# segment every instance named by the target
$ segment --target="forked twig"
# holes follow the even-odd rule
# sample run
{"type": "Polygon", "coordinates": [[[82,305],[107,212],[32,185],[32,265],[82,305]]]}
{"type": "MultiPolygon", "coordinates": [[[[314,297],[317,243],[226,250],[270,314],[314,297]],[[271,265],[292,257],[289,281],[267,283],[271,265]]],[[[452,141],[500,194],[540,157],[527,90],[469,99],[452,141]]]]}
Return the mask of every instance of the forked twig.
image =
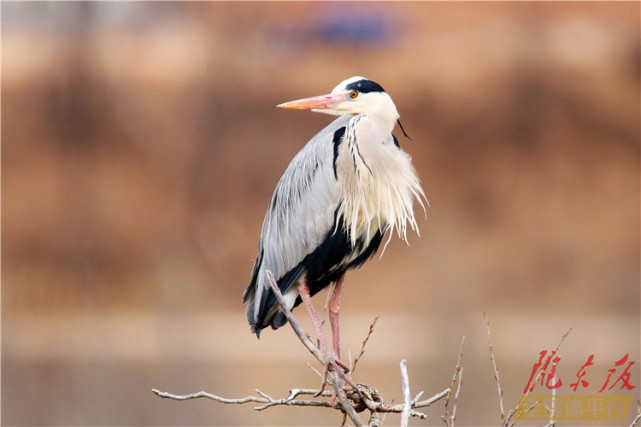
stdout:
{"type": "MultiPolygon", "coordinates": [[[[282,405],[293,406],[304,406],[327,407],[329,408],[336,407],[336,405],[332,405],[330,401],[322,400],[296,400],[295,398],[300,395],[314,395],[317,390],[305,389],[293,389],[289,390],[289,394],[286,398],[278,399],[274,399],[258,389],[254,390],[261,396],[247,396],[243,398],[233,399],[225,398],[209,393],[203,391],[196,393],[184,395],[177,395],[157,390],[156,388],[151,391],[160,397],[176,400],[186,400],[204,398],[227,404],[242,404],[250,402],[262,403],[263,405],[255,407],[258,412],[272,406],[282,405]]],[[[323,391],[322,396],[327,397],[331,396],[331,391],[323,391]]]]}
{"type": "Polygon", "coordinates": [[[366,336],[366,337],[362,343],[361,349],[359,354],[354,361],[353,365],[352,365],[351,369],[352,375],[354,371],[357,363],[363,354],[364,354],[366,345],[368,341],[374,330],[375,325],[379,318],[379,316],[377,316],[370,325],[369,330],[366,336]]]}
{"type": "Polygon", "coordinates": [[[463,368],[461,365],[465,340],[465,336],[463,336],[461,341],[459,353],[451,384],[449,388],[450,392],[447,397],[445,403],[445,408],[446,414],[442,418],[447,427],[454,427],[456,416],[456,408],[462,381],[462,376],[463,368]],[[454,395],[452,410],[451,414],[448,415],[449,409],[449,404],[455,384],[458,386],[454,395]]]}
{"type": "Polygon", "coordinates": [[[454,396],[454,400],[452,408],[451,421],[451,426],[454,427],[456,419],[456,415],[457,405],[462,384],[463,369],[465,369],[461,366],[458,370],[457,383],[457,388],[454,396]]]}

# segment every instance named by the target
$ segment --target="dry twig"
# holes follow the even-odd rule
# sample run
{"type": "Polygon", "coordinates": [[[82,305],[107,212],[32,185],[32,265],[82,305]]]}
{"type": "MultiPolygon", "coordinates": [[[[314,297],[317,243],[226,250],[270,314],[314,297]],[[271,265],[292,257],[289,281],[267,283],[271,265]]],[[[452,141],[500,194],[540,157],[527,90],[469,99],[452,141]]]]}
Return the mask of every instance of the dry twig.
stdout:
{"type": "Polygon", "coordinates": [[[633,420],[629,427],[635,427],[637,424],[641,419],[641,400],[639,400],[638,402],[637,400],[638,409],[636,417],[633,420]]]}
{"type": "Polygon", "coordinates": [[[409,378],[407,370],[407,363],[404,358],[400,363],[401,376],[402,382],[403,399],[404,401],[403,410],[401,414],[401,427],[407,427],[409,423],[410,414],[412,406],[412,402],[410,393],[410,389],[409,378]]]}
{"type": "Polygon", "coordinates": [[[461,342],[459,353],[456,365],[451,384],[449,388],[450,392],[447,397],[445,403],[445,408],[446,414],[442,417],[447,427],[454,427],[456,416],[456,407],[460,390],[462,379],[462,374],[463,368],[461,365],[462,358],[465,339],[465,336],[463,336],[461,342]],[[454,389],[455,384],[458,386],[454,395],[452,410],[451,414],[448,415],[448,409],[451,396],[454,389]]]}
{"type": "Polygon", "coordinates": [[[497,387],[499,399],[499,403],[501,415],[501,421],[505,422],[506,417],[505,416],[503,401],[503,391],[500,384],[499,374],[495,358],[494,353],[493,347],[491,339],[491,334],[490,323],[484,310],[483,317],[486,322],[487,333],[488,339],[488,344],[490,353],[490,357],[492,364],[494,370],[495,380],[497,387]]]}
{"type": "MultiPolygon", "coordinates": [[[[503,427],[510,427],[514,426],[514,422],[513,418],[519,409],[520,405],[525,402],[530,393],[528,389],[515,408],[508,413],[508,416],[503,423],[503,427]]],[[[552,352],[557,353],[563,343],[572,330],[574,328],[569,328],[568,330],[562,337],[556,348],[552,352]]],[[[533,380],[533,385],[537,382],[544,372],[544,370],[540,370],[533,380]]],[[[536,402],[523,412],[527,413],[539,402],[536,402]]]]}
{"type": "MultiPolygon", "coordinates": [[[[256,392],[261,396],[247,396],[242,398],[232,399],[222,397],[203,391],[196,393],[182,395],[178,395],[161,391],[156,389],[152,389],[153,393],[160,397],[175,400],[187,400],[204,398],[227,404],[242,404],[252,402],[261,403],[263,404],[254,408],[259,411],[270,407],[282,405],[287,406],[301,406],[324,407],[339,410],[343,409],[337,404],[332,405],[329,400],[296,400],[295,398],[300,395],[313,395],[318,391],[314,389],[291,389],[287,397],[279,399],[274,399],[265,393],[257,389],[256,392]]],[[[372,413],[370,420],[379,418],[373,414],[388,413],[402,413],[405,408],[405,404],[388,405],[381,401],[380,393],[377,398],[371,396],[377,391],[363,384],[358,384],[361,388],[361,392],[368,394],[373,399],[364,404],[372,413]]],[[[424,400],[412,404],[412,408],[426,408],[448,395],[450,389],[445,389],[429,399],[424,400]]],[[[422,419],[426,418],[425,414],[412,409],[409,415],[422,419]]],[[[355,392],[350,392],[348,397],[360,403],[358,396],[355,392]]],[[[320,397],[328,398],[332,395],[331,391],[327,390],[322,393],[320,397]]]]}
{"type": "MultiPolygon", "coordinates": [[[[177,395],[157,390],[156,388],[151,391],[160,397],[175,400],[186,400],[204,398],[227,404],[242,404],[250,402],[262,403],[263,404],[254,408],[258,411],[264,410],[272,406],[284,405],[291,406],[310,406],[336,408],[336,405],[331,405],[331,401],[315,400],[296,400],[295,398],[300,395],[314,395],[318,390],[306,389],[291,389],[287,397],[280,399],[275,399],[258,389],[254,390],[261,396],[247,396],[243,398],[233,399],[225,398],[209,393],[203,391],[196,393],[184,395],[177,395]]],[[[330,391],[324,391],[320,396],[327,397],[332,396],[330,391]]]]}
{"type": "MultiPolygon", "coordinates": [[[[404,420],[413,417],[425,419],[427,415],[414,409],[427,408],[435,402],[451,394],[450,388],[444,390],[428,399],[418,401],[424,392],[419,393],[412,401],[409,396],[409,378],[407,374],[405,359],[401,363],[403,379],[403,387],[406,397],[403,404],[391,405],[385,404],[381,394],[374,388],[362,383],[355,384],[357,389],[351,389],[346,392],[343,388],[341,379],[335,369],[329,372],[334,391],[324,391],[319,395],[320,399],[297,399],[298,396],[311,395],[315,397],[317,390],[292,388],[286,398],[275,399],[256,388],[257,396],[248,396],[236,399],[225,398],[203,391],[196,393],[184,395],[178,395],[152,389],[153,393],[160,397],[176,400],[184,400],[205,398],[226,404],[242,404],[250,402],[261,403],[255,409],[259,411],[274,406],[298,406],[323,407],[341,411],[345,415],[343,419],[343,425],[345,425],[347,415],[356,426],[364,426],[363,420],[356,414],[366,409],[370,411],[368,425],[378,427],[382,424],[380,414],[393,413],[401,413],[404,420]],[[334,393],[338,397],[339,403],[334,402],[334,393]]],[[[280,305],[282,311],[299,339],[316,359],[324,363],[322,354],[318,347],[301,328],[285,304],[283,297],[270,271],[267,272],[268,281],[280,305]]],[[[378,316],[372,323],[367,336],[364,341],[359,355],[354,362],[354,367],[363,354],[366,345],[372,333],[378,316]]],[[[321,374],[308,364],[319,375],[321,374]]]]}
{"type": "Polygon", "coordinates": [[[366,345],[367,344],[369,339],[372,334],[377,321],[378,321],[379,317],[380,316],[377,316],[370,325],[369,330],[366,337],[362,343],[361,349],[359,354],[354,361],[353,366],[352,364],[351,369],[352,375],[354,371],[357,363],[363,354],[364,354],[366,345]]]}

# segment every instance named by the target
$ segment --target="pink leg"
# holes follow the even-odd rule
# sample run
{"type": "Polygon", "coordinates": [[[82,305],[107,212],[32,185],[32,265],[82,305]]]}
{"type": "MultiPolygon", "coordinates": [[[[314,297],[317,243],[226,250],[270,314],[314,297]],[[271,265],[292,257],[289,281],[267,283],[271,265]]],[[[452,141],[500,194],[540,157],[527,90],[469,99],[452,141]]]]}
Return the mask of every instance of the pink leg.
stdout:
{"type": "Polygon", "coordinates": [[[314,324],[321,346],[321,350],[326,354],[328,347],[326,339],[322,329],[322,327],[315,310],[310,295],[308,286],[304,278],[299,284],[299,293],[314,324]]]}
{"type": "Polygon", "coordinates": [[[338,358],[340,358],[340,337],[339,324],[340,302],[340,298],[344,276],[342,274],[336,283],[331,297],[329,303],[329,318],[331,326],[333,338],[333,344],[334,350],[338,358]]]}
{"type": "Polygon", "coordinates": [[[349,368],[341,361],[339,359],[337,355],[329,349],[321,324],[317,316],[310,297],[309,289],[305,280],[304,279],[298,284],[299,293],[312,319],[319,339],[324,356],[324,369],[321,386],[316,396],[320,395],[323,391],[327,382],[327,377],[330,367],[338,373],[340,377],[356,390],[359,390],[347,374],[349,368]]]}

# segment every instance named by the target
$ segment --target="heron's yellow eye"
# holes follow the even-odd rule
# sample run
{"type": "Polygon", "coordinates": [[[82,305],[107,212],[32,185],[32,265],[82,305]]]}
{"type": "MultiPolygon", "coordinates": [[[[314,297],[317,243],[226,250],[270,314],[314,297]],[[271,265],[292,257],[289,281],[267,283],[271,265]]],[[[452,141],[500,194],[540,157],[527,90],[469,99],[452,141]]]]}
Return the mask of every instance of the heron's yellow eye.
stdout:
{"type": "Polygon", "coordinates": [[[351,93],[350,91],[349,97],[353,99],[357,97],[358,96],[358,92],[356,91],[352,91],[351,93]]]}

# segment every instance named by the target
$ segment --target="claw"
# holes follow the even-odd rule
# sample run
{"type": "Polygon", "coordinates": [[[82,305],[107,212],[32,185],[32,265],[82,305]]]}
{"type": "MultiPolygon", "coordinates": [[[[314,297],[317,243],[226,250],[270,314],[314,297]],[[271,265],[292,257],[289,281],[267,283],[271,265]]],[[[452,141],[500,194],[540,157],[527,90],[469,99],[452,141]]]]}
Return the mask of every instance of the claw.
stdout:
{"type": "Polygon", "coordinates": [[[322,378],[321,385],[318,391],[313,397],[317,397],[321,395],[325,388],[327,384],[327,380],[330,369],[338,373],[339,377],[348,385],[353,389],[362,397],[362,395],[356,384],[353,381],[348,374],[349,368],[346,364],[336,357],[335,354],[327,354],[325,358],[325,362],[324,367],[322,378]]]}
{"type": "Polygon", "coordinates": [[[335,359],[335,363],[342,368],[345,374],[347,374],[350,370],[350,368],[339,359],[335,359]]]}

